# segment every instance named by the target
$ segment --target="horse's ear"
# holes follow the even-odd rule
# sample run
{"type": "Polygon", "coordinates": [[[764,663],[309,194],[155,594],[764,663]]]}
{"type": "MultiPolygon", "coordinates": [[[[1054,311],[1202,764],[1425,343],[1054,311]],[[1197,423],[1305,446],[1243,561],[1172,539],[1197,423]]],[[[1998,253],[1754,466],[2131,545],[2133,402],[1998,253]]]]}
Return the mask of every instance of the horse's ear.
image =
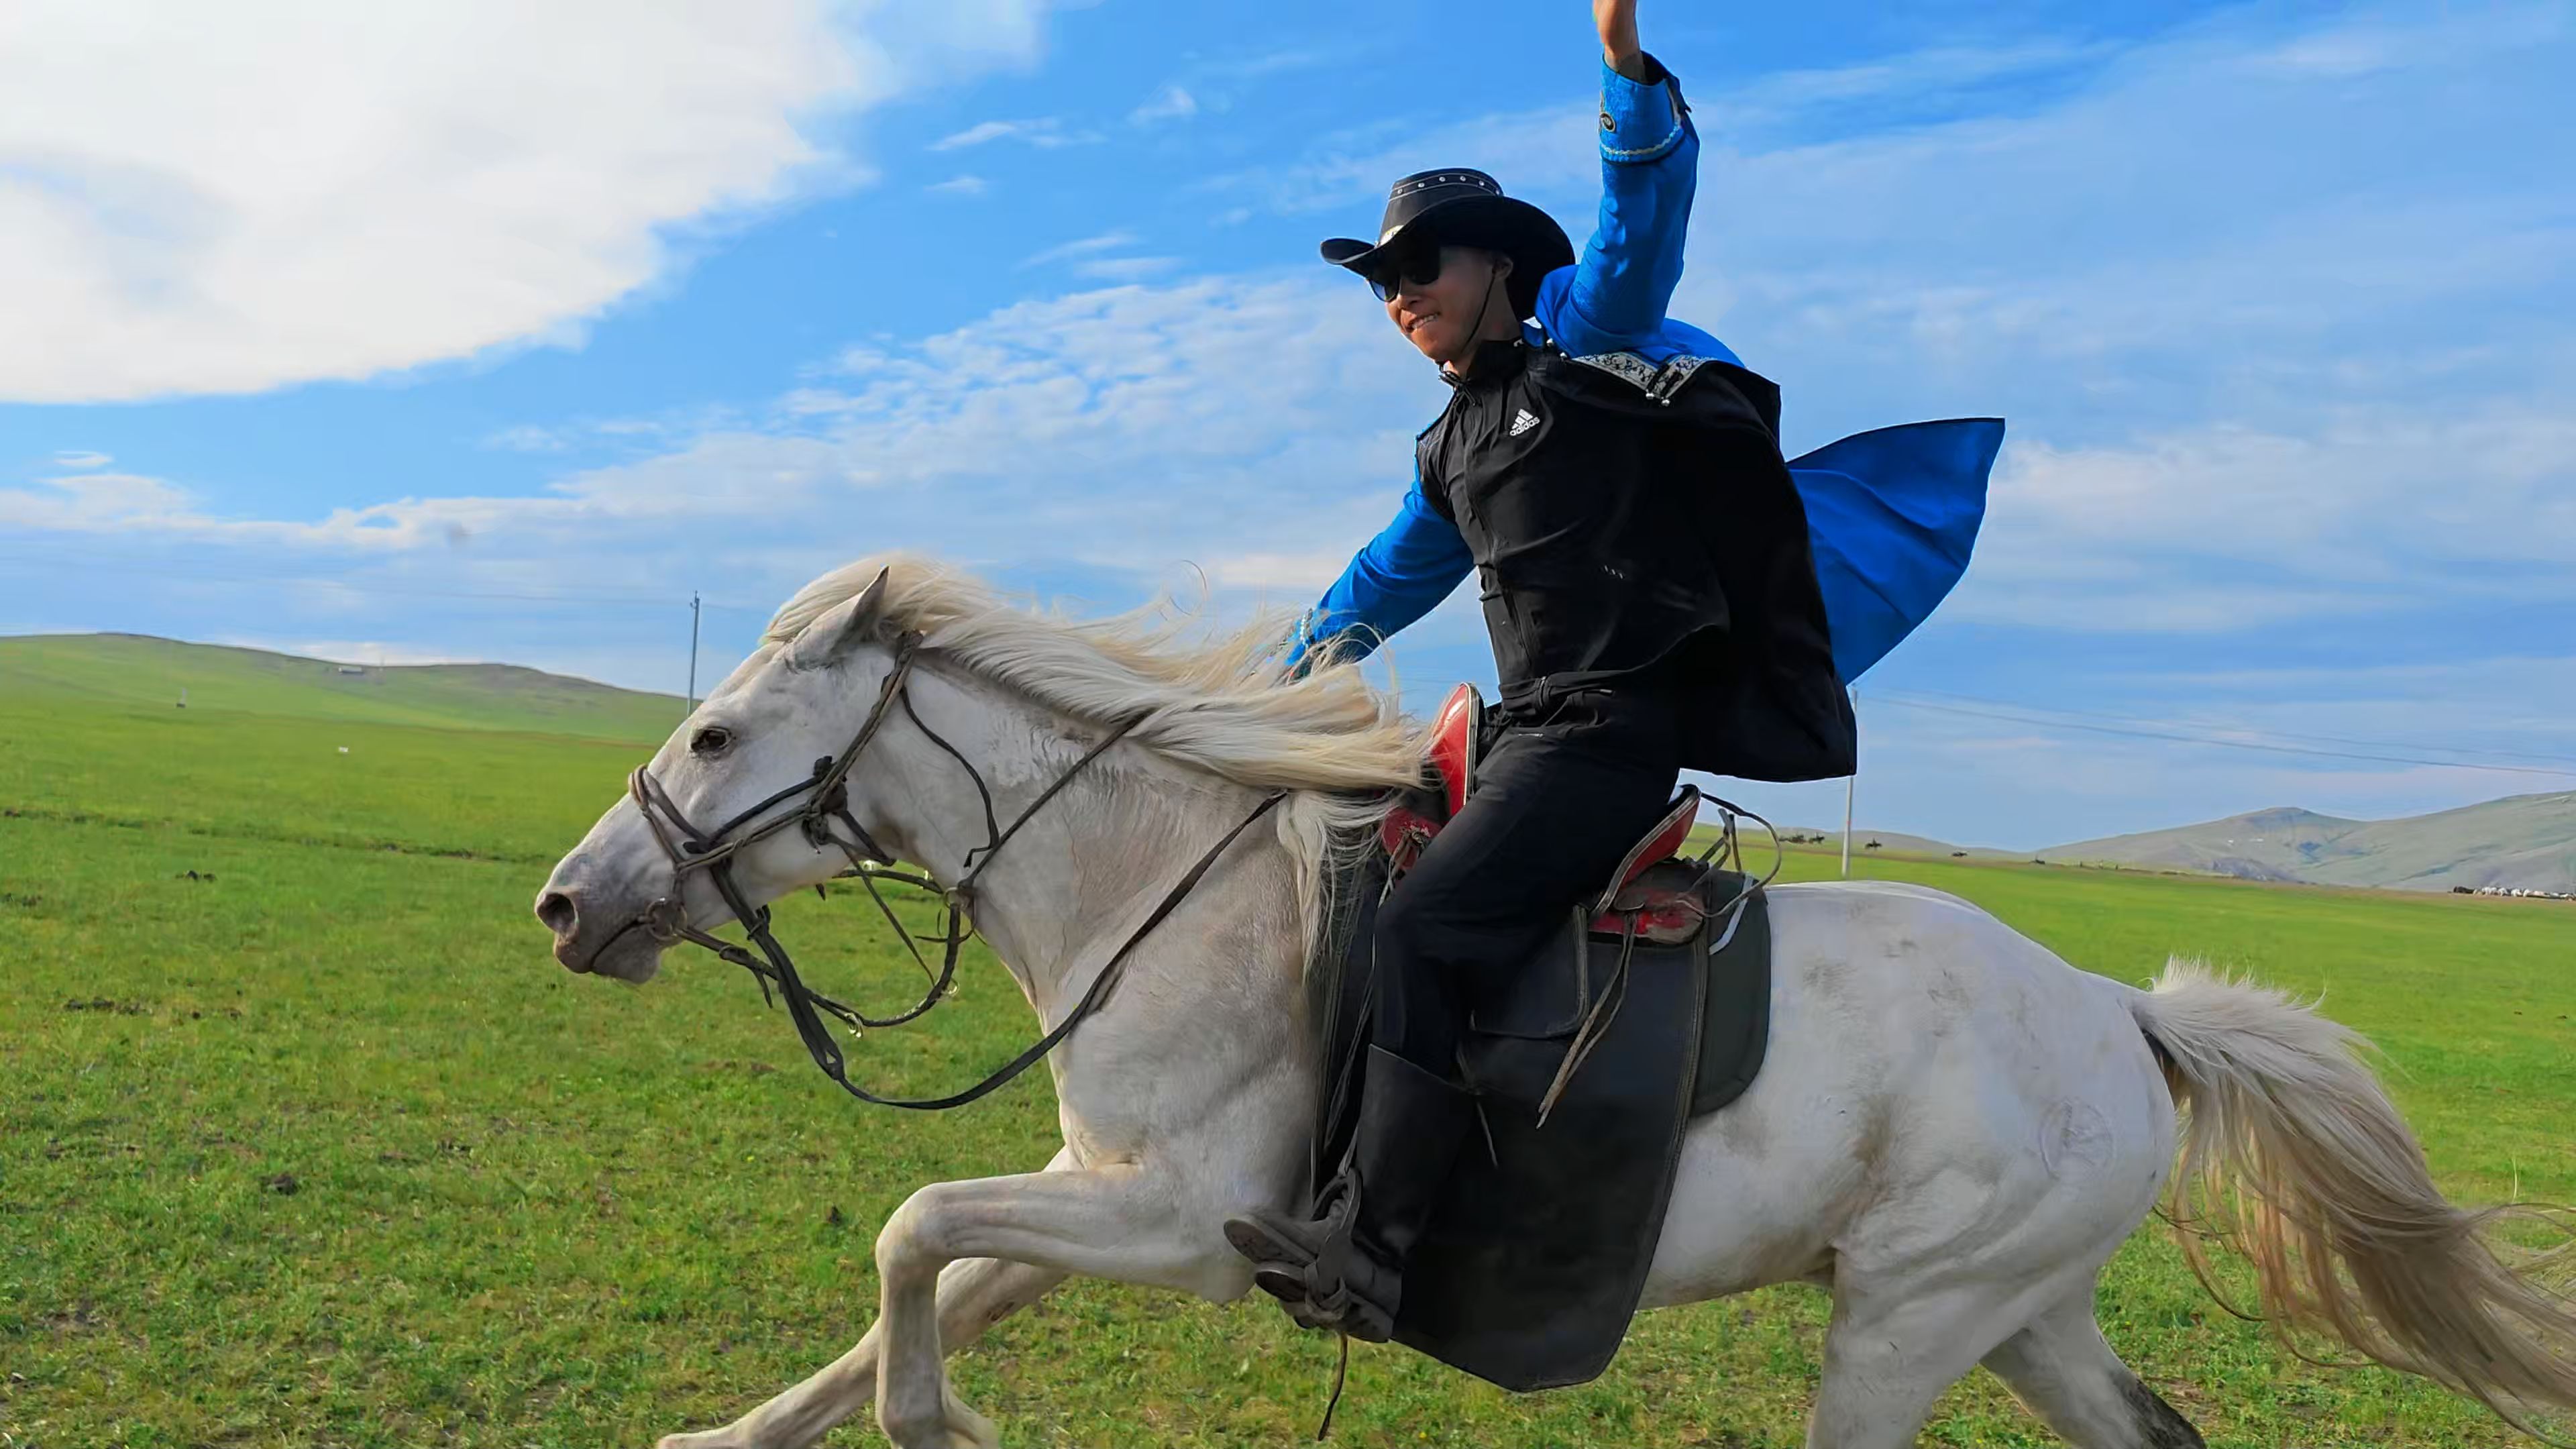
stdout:
{"type": "Polygon", "coordinates": [[[881,570],[877,577],[857,596],[825,613],[808,626],[790,646],[787,661],[792,669],[813,669],[834,663],[852,649],[875,638],[891,570],[881,570]]]}

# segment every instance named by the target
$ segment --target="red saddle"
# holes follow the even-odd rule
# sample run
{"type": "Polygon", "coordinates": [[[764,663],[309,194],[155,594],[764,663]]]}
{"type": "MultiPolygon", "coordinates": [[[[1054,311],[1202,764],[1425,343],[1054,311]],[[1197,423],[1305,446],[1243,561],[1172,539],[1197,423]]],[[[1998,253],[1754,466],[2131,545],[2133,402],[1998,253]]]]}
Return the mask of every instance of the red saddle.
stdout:
{"type": "MultiPolygon", "coordinates": [[[[1473,684],[1456,684],[1436,715],[1423,751],[1429,777],[1420,793],[1392,807],[1381,825],[1380,842],[1390,858],[1392,874],[1403,874],[1438,831],[1468,803],[1479,760],[1483,700],[1473,684]]],[[[1694,930],[1704,915],[1694,889],[1674,889],[1645,878],[1653,866],[1679,855],[1697,818],[1700,791],[1687,782],[1663,818],[1631,848],[1591,905],[1592,929],[1613,935],[1632,928],[1642,935],[1661,937],[1694,930]]]]}

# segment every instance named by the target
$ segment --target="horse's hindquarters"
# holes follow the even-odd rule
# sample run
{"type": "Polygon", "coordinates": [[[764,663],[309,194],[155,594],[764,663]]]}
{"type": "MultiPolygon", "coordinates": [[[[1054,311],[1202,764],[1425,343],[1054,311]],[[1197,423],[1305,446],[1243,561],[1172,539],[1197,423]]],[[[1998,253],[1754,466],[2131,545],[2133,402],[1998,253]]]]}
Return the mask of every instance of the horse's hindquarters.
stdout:
{"type": "Polygon", "coordinates": [[[2148,1212],[2172,1156],[2174,1117],[2151,1053],[2124,1005],[2124,987],[2076,970],[1968,902],[1917,887],[1863,883],[1775,888],[1771,1040],[1762,1073],[1739,1101],[1691,1125],[1645,1298],[1649,1307],[1688,1302],[1789,1280],[1892,1281],[1936,1263],[2010,1279],[2049,1272],[2075,1259],[2104,1257],[2148,1212]]]}

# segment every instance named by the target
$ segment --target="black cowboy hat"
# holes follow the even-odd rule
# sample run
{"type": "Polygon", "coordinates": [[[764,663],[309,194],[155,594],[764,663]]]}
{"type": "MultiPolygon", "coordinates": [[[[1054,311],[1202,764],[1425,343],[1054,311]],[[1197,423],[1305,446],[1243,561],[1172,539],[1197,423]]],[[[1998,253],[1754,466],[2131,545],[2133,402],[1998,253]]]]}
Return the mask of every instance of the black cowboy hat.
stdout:
{"type": "Polygon", "coordinates": [[[1321,243],[1323,259],[1364,276],[1421,246],[1455,245],[1490,249],[1510,257],[1514,265],[1506,289],[1519,318],[1533,313],[1540,281],[1550,272],[1574,262],[1574,252],[1564,231],[1547,213],[1525,201],[1506,197],[1493,177],[1471,168],[1448,168],[1407,175],[1392,186],[1376,243],[1341,237],[1321,243]]]}

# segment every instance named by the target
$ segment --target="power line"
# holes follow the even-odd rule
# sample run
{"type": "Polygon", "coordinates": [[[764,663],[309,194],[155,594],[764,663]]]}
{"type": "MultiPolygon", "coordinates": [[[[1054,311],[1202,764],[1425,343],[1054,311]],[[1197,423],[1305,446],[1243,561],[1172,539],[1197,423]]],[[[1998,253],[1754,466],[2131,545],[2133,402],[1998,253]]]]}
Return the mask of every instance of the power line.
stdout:
{"type": "Polygon", "coordinates": [[[2015,723],[2038,728],[2070,730],[2291,755],[2559,777],[2576,779],[2576,770],[2521,765],[2487,764],[2388,754],[2328,750],[2163,731],[2042,718],[1941,704],[1882,692],[1875,699],[1908,708],[2015,723]]]}

